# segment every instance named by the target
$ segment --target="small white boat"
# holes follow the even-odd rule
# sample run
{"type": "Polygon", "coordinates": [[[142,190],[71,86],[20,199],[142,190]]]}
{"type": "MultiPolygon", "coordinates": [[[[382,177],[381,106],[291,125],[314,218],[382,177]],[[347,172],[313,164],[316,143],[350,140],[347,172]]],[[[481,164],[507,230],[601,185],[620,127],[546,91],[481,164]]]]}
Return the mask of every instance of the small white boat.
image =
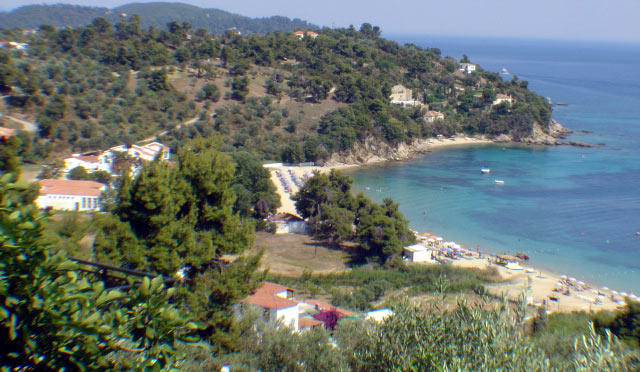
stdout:
{"type": "Polygon", "coordinates": [[[502,68],[502,72],[501,73],[505,75],[511,74],[510,73],[506,68],[502,68]]]}
{"type": "Polygon", "coordinates": [[[494,183],[500,185],[504,184],[505,182],[502,180],[494,180],[494,183]]]}
{"type": "Polygon", "coordinates": [[[484,174],[489,174],[491,172],[490,168],[482,168],[481,171],[484,174]]]}
{"type": "Polygon", "coordinates": [[[536,273],[537,271],[535,269],[531,268],[527,268],[526,267],[525,272],[530,273],[536,273]]]}

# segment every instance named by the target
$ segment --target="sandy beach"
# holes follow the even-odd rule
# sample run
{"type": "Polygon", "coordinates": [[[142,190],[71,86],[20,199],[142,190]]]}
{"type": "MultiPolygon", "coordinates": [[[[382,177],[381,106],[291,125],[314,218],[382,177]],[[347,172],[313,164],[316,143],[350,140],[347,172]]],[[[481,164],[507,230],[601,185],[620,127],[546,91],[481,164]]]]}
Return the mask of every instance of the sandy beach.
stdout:
{"type": "MultiPolygon", "coordinates": [[[[543,269],[531,267],[524,261],[520,260],[516,266],[506,265],[512,269],[495,263],[495,257],[488,257],[472,250],[461,248],[460,253],[456,259],[443,258],[449,263],[456,266],[485,269],[486,268],[495,268],[503,280],[497,283],[486,285],[487,290],[491,293],[498,296],[504,295],[511,299],[516,300],[524,295],[528,303],[532,305],[542,307],[550,312],[559,312],[613,310],[619,307],[624,298],[620,294],[605,287],[600,287],[585,283],[578,279],[552,273],[543,269]]],[[[439,258],[439,251],[444,253],[447,249],[436,247],[431,248],[439,258]]]]}
{"type": "MultiPolygon", "coordinates": [[[[565,277],[537,268],[533,268],[523,262],[521,268],[511,269],[498,265],[494,262],[496,258],[484,256],[472,250],[466,250],[462,249],[465,255],[460,255],[458,259],[444,259],[455,266],[482,268],[493,267],[498,271],[503,280],[486,287],[494,295],[505,295],[512,299],[517,299],[523,295],[531,305],[545,307],[549,312],[594,311],[603,309],[612,310],[618,308],[624,299],[622,295],[605,287],[597,287],[570,277],[565,277]]],[[[312,175],[314,171],[326,173],[333,169],[341,169],[383,162],[387,160],[375,158],[363,164],[347,164],[335,163],[322,166],[289,166],[278,163],[264,165],[271,172],[271,178],[281,198],[282,206],[278,209],[278,213],[289,213],[297,215],[294,203],[290,196],[296,194],[306,178],[312,175]]],[[[489,144],[494,142],[488,139],[457,136],[452,138],[433,138],[421,141],[412,145],[417,152],[424,152],[457,146],[466,146],[480,144],[489,144]]],[[[441,248],[434,248],[437,255],[441,248]]]]}
{"type": "MultiPolygon", "coordinates": [[[[297,215],[294,204],[291,196],[298,192],[299,188],[295,181],[296,177],[303,180],[315,171],[323,173],[327,173],[332,169],[342,169],[385,162],[388,161],[385,159],[372,158],[372,160],[362,164],[330,163],[324,166],[290,166],[277,163],[264,165],[271,172],[271,179],[274,184],[281,199],[282,206],[278,209],[278,213],[289,213],[297,215]],[[288,192],[285,187],[289,188],[288,192]]],[[[494,143],[490,140],[485,138],[468,137],[463,135],[450,138],[432,138],[424,140],[420,140],[413,144],[417,151],[423,153],[433,150],[459,146],[465,146],[487,144],[494,143]]]]}

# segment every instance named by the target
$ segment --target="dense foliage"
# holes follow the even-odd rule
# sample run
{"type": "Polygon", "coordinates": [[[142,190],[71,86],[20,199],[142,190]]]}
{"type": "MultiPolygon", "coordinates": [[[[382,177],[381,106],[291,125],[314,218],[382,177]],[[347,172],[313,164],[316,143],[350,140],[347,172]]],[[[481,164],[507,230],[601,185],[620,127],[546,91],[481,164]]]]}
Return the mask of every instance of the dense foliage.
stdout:
{"type": "Polygon", "coordinates": [[[301,20],[278,16],[262,18],[252,18],[216,9],[204,9],[191,5],[179,3],[166,4],[162,3],[139,3],[123,5],[112,9],[99,7],[79,6],[62,4],[46,5],[31,5],[20,7],[9,12],[0,13],[0,28],[18,28],[29,29],[36,28],[43,24],[48,24],[58,27],[78,27],[87,25],[91,20],[97,17],[104,17],[111,22],[118,22],[123,14],[129,15],[136,14],[140,15],[143,27],[163,27],[168,23],[174,21],[181,23],[189,22],[196,28],[203,28],[214,34],[222,34],[227,30],[233,28],[243,33],[263,34],[268,32],[281,31],[286,32],[301,28],[318,28],[313,25],[301,20]]]}
{"type": "Polygon", "coordinates": [[[166,29],[145,28],[141,16],[130,15],[113,26],[107,19],[98,17],[85,27],[58,29],[44,24],[36,35],[26,36],[12,30],[2,31],[3,37],[28,42],[28,51],[0,52],[0,86],[7,92],[10,111],[38,122],[39,131],[26,139],[25,158],[45,159],[53,152],[100,150],[115,144],[127,144],[156,136],[176,150],[187,140],[196,137],[225,136],[225,151],[240,150],[254,152],[262,159],[278,159],[286,162],[325,161],[334,153],[346,151],[368,141],[378,141],[392,146],[439,134],[448,135],[460,133],[497,135],[507,133],[516,139],[531,134],[535,122],[546,132],[550,119],[550,108],[542,98],[527,90],[527,82],[505,81],[497,74],[479,70],[470,75],[459,71],[455,60],[441,57],[439,49],[423,49],[413,45],[402,45],[380,38],[380,29],[365,23],[360,29],[323,29],[318,36],[300,39],[289,33],[278,32],[245,36],[230,32],[216,37],[190,23],[169,22],[166,29]],[[401,107],[390,103],[391,87],[398,84],[411,88],[418,107],[401,107]],[[440,110],[446,119],[431,122],[424,119],[426,110],[440,110]],[[497,93],[509,94],[516,103],[493,105],[497,93]]]}
{"type": "Polygon", "coordinates": [[[2,371],[17,370],[36,370],[40,371],[71,370],[101,371],[106,370],[171,370],[186,356],[176,349],[180,342],[197,340],[192,337],[198,326],[189,322],[171,303],[174,290],[165,290],[160,277],[152,280],[147,279],[127,292],[105,290],[103,282],[89,280],[81,275],[78,267],[67,259],[63,250],[55,254],[44,233],[46,218],[32,203],[35,193],[26,185],[14,182],[15,176],[7,172],[0,180],[0,365],[2,371]]]}
{"type": "Polygon", "coordinates": [[[373,202],[362,193],[356,196],[352,195],[351,190],[352,178],[338,171],[333,170],[327,175],[316,172],[305,184],[294,197],[296,209],[302,217],[309,220],[314,235],[322,238],[329,239],[336,243],[347,240],[354,240],[360,243],[357,254],[362,259],[384,262],[390,258],[400,255],[404,247],[414,242],[415,237],[408,227],[408,222],[399,210],[398,205],[388,198],[381,205],[373,202]]]}
{"type": "Polygon", "coordinates": [[[245,162],[243,172],[236,172],[235,165],[229,155],[217,152],[217,141],[198,140],[189,142],[178,154],[175,166],[158,160],[142,167],[134,178],[125,173],[121,178],[112,214],[96,215],[97,232],[93,248],[97,260],[131,268],[172,276],[180,270],[190,279],[187,285],[179,290],[182,306],[205,324],[205,329],[199,333],[220,348],[233,349],[233,305],[255,287],[261,277],[252,275],[260,260],[260,255],[240,258],[230,264],[220,259],[223,254],[239,254],[253,245],[254,224],[253,220],[235,211],[236,197],[232,183],[236,177],[251,177],[251,172],[245,162]]]}

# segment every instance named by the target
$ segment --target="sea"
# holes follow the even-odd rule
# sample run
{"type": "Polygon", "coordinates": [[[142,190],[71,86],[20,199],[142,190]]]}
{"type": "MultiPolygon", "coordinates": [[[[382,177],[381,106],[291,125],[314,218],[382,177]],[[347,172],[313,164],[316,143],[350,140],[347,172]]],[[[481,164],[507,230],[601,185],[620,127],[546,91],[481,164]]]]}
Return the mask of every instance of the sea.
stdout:
{"type": "Polygon", "coordinates": [[[384,35],[401,43],[412,43],[422,47],[439,48],[444,56],[460,58],[465,54],[485,70],[499,72],[504,68],[511,72],[502,79],[526,80],[530,90],[568,106],[554,106],[552,117],[574,132],[568,139],[602,146],[596,148],[501,145],[484,145],[441,149],[409,161],[353,168],[347,172],[354,178],[354,191],[363,192],[377,202],[389,197],[400,204],[400,209],[414,230],[433,233],[467,247],[477,248],[486,253],[525,253],[531,257],[530,265],[600,286],[640,294],[640,69],[640,44],[593,41],[575,41],[400,35],[384,35]],[[492,172],[485,176],[480,170],[486,166],[492,172]],[[504,180],[504,185],[495,184],[494,180],[504,180]]]}

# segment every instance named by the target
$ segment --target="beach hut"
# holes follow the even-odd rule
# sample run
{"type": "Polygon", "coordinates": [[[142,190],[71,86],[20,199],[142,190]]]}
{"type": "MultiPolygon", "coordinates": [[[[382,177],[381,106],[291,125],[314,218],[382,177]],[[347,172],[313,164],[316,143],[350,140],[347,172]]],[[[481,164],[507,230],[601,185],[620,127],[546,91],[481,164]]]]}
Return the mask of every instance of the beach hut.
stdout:
{"type": "Polygon", "coordinates": [[[414,262],[436,262],[432,258],[432,252],[428,248],[424,246],[419,244],[408,246],[404,248],[404,255],[409,261],[414,262]]]}

